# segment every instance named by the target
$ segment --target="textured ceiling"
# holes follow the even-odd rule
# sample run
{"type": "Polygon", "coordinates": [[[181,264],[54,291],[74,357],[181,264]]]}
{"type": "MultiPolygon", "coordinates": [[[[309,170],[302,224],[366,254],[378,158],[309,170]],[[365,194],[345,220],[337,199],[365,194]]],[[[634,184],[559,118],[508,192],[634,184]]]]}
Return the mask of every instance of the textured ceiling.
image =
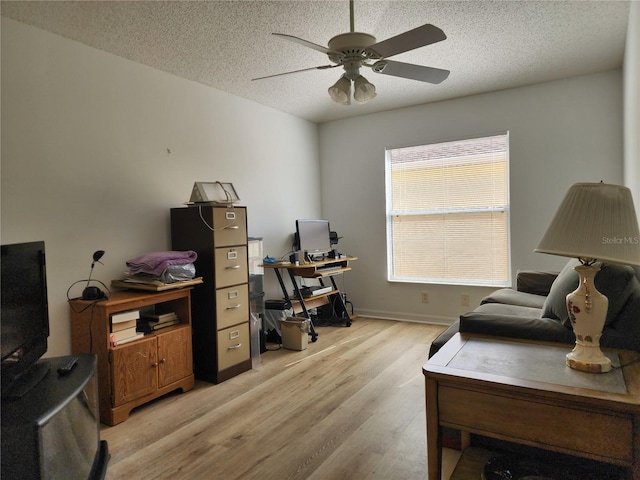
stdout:
{"type": "Polygon", "coordinates": [[[355,30],[372,34],[380,41],[427,23],[440,27],[449,37],[444,41],[395,56],[393,60],[451,70],[449,78],[438,85],[373,73],[370,69],[362,72],[376,87],[378,96],[366,104],[339,105],[330,100],[326,90],[341,76],[341,69],[315,70],[255,81],[250,79],[330,63],[324,54],[270,34],[275,32],[293,35],[323,46],[335,35],[350,31],[348,0],[296,1],[228,1],[84,1],[2,2],[2,15],[75,40],[96,48],[260,103],[314,122],[320,122],[503,89],[618,68],[622,65],[629,10],[629,1],[488,1],[402,1],[355,0],[355,30]]]}

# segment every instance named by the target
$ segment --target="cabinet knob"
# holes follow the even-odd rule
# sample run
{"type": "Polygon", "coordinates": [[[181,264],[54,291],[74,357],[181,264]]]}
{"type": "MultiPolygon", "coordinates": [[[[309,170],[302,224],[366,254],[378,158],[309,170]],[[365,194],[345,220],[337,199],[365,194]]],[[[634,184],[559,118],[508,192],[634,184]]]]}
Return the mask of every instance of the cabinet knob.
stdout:
{"type": "Polygon", "coordinates": [[[226,229],[236,230],[240,228],[238,225],[232,225],[224,227],[226,229]]]}
{"type": "Polygon", "coordinates": [[[164,359],[161,359],[159,363],[163,364],[166,363],[166,359],[162,358],[164,359]]]}
{"type": "Polygon", "coordinates": [[[228,347],[229,350],[237,349],[241,348],[242,344],[243,343],[239,343],[235,345],[233,345],[228,347]]]}
{"type": "Polygon", "coordinates": [[[225,308],[228,310],[235,309],[239,309],[242,305],[240,304],[236,304],[238,305],[228,306],[225,308]]]}
{"type": "Polygon", "coordinates": [[[226,269],[239,269],[240,267],[240,265],[235,265],[231,266],[227,266],[226,269]]]}
{"type": "Polygon", "coordinates": [[[158,362],[154,362],[152,365],[152,367],[156,368],[159,365],[158,362]]]}

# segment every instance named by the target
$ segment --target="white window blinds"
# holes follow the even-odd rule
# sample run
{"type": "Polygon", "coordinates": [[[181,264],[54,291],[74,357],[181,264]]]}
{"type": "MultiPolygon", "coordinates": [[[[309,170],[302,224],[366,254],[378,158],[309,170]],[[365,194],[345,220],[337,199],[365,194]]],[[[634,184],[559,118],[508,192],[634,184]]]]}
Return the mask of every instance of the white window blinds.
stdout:
{"type": "Polygon", "coordinates": [[[393,281],[498,286],[510,286],[508,155],[508,134],[488,137],[412,147],[387,149],[386,158],[388,279],[393,281]]]}

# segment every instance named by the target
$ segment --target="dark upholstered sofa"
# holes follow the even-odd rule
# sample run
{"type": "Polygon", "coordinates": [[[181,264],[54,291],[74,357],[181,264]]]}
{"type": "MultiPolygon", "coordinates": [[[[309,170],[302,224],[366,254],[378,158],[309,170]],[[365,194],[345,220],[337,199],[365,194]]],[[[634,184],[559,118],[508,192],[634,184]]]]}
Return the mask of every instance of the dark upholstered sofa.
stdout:
{"type": "MultiPolygon", "coordinates": [[[[506,337],[557,342],[573,344],[575,340],[565,303],[566,295],[578,287],[579,278],[573,267],[580,262],[571,259],[560,273],[525,271],[518,273],[516,289],[506,288],[497,290],[483,299],[480,306],[473,311],[463,315],[432,343],[429,356],[434,354],[457,332],[478,333],[506,337]]],[[[600,343],[602,347],[626,349],[640,351],[640,267],[633,267],[609,264],[603,264],[595,279],[596,288],[609,298],[608,312],[600,343]]]]}

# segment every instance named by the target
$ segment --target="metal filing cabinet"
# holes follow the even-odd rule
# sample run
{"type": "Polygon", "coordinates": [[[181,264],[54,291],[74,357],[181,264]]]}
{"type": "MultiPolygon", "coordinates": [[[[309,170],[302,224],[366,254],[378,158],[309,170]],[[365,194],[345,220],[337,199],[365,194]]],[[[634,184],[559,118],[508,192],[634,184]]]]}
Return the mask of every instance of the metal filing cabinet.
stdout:
{"type": "Polygon", "coordinates": [[[199,255],[195,263],[197,275],[203,277],[203,283],[192,290],[192,311],[194,370],[196,378],[210,382],[219,383],[251,368],[249,325],[250,318],[246,207],[207,204],[171,209],[171,226],[172,248],[176,250],[193,250],[199,255]]]}

